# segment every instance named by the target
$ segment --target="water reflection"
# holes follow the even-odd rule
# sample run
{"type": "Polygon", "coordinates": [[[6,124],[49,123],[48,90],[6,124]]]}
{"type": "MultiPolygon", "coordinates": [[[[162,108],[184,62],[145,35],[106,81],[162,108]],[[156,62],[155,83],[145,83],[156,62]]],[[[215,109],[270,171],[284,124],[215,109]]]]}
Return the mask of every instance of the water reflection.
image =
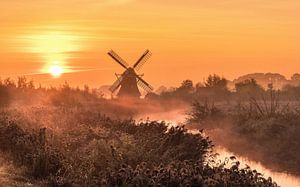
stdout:
{"type": "MultiPolygon", "coordinates": [[[[269,170],[259,163],[248,159],[247,158],[238,156],[237,159],[241,164],[241,167],[246,167],[246,165],[250,166],[252,170],[253,169],[254,171],[254,169],[261,173],[267,178],[267,177],[271,177],[276,183],[283,187],[293,187],[300,186],[300,180],[299,178],[285,173],[275,172],[269,170]]],[[[235,154],[230,152],[223,147],[221,147],[217,146],[216,148],[215,146],[215,152],[219,154],[217,157],[218,160],[222,160],[223,161],[231,156],[235,155],[235,154]]]]}

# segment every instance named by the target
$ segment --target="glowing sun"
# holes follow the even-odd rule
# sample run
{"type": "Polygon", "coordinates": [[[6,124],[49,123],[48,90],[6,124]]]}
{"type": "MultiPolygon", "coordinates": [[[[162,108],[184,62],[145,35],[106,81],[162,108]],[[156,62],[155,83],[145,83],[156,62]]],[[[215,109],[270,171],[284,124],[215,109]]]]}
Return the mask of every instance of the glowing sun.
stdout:
{"type": "Polygon", "coordinates": [[[53,65],[49,67],[48,72],[49,73],[54,77],[59,77],[62,73],[63,75],[64,71],[63,67],[62,67],[58,65],[53,65]]]}

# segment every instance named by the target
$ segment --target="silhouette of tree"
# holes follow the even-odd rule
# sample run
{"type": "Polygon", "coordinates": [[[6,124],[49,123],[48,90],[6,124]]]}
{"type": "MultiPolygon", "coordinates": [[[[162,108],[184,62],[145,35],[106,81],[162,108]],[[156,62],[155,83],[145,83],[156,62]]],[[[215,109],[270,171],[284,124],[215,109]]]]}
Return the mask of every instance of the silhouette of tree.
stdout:
{"type": "Polygon", "coordinates": [[[210,88],[222,89],[227,90],[227,81],[226,79],[215,74],[213,75],[209,75],[205,83],[204,82],[205,87],[210,88]]]}
{"type": "Polygon", "coordinates": [[[292,75],[291,80],[294,81],[300,81],[300,74],[296,73],[292,75]]]}
{"type": "Polygon", "coordinates": [[[179,90],[187,92],[189,92],[189,93],[193,91],[194,90],[193,83],[191,80],[184,80],[181,85],[178,89],[179,90]]]}
{"type": "Polygon", "coordinates": [[[241,82],[235,84],[235,88],[237,93],[252,93],[263,92],[264,90],[258,83],[257,85],[257,81],[254,79],[248,79],[246,80],[245,80],[241,82]]]}

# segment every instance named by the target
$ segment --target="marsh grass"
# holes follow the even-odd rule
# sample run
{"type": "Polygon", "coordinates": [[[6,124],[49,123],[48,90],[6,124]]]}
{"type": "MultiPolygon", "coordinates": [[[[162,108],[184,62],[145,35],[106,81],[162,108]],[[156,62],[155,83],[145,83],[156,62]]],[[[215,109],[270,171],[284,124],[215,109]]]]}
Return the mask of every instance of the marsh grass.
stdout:
{"type": "Polygon", "coordinates": [[[230,145],[230,149],[237,154],[244,155],[254,160],[258,160],[265,165],[277,171],[291,173],[298,176],[300,172],[299,164],[300,166],[300,142],[299,136],[300,134],[300,116],[298,106],[281,100],[277,92],[273,90],[269,90],[261,99],[250,98],[248,102],[239,102],[229,111],[220,106],[214,105],[209,106],[205,103],[197,102],[193,105],[187,122],[193,123],[195,127],[201,128],[212,129],[218,129],[223,130],[224,138],[226,138],[225,134],[230,134],[230,138],[235,139],[234,144],[230,145]],[[253,152],[252,149],[255,150],[259,154],[247,154],[247,152],[253,152]],[[248,145],[242,145],[245,141],[248,145]],[[247,146],[248,150],[243,149],[247,146]],[[212,112],[214,111],[219,111],[216,113],[212,112]]]}
{"type": "Polygon", "coordinates": [[[28,176],[45,180],[48,186],[222,186],[226,185],[233,186],[277,186],[271,179],[267,179],[248,168],[240,168],[239,163],[232,159],[232,167],[228,168],[221,164],[212,163],[212,142],[202,134],[190,134],[185,127],[169,127],[165,122],[149,121],[137,123],[133,120],[116,120],[95,111],[87,115],[88,111],[78,108],[74,110],[66,108],[57,108],[55,112],[46,108],[39,108],[40,112],[47,116],[52,115],[54,120],[60,117],[60,126],[57,125],[55,120],[48,122],[47,128],[43,128],[43,124],[33,124],[39,121],[32,116],[28,118],[25,111],[8,110],[2,111],[0,117],[0,146],[1,151],[9,154],[15,163],[26,167],[28,176]],[[66,111],[67,116],[62,117],[62,111],[66,111]],[[35,127],[30,129],[27,127],[35,127]]]}

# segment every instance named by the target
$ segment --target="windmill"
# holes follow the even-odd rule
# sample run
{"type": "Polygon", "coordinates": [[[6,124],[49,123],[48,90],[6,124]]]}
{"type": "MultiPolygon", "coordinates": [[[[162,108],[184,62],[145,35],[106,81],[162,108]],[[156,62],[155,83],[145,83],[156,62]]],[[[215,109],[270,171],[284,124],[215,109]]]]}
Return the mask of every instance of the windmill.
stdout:
{"type": "Polygon", "coordinates": [[[143,54],[136,62],[132,67],[127,64],[123,59],[112,50],[108,52],[108,55],[115,60],[118,64],[122,66],[125,70],[122,74],[116,74],[117,79],[112,85],[109,89],[113,94],[119,87],[120,89],[117,95],[119,97],[140,97],[141,95],[140,90],[139,92],[138,85],[146,91],[150,93],[153,89],[153,87],[149,84],[142,78],[144,74],[140,75],[139,75],[135,72],[139,70],[141,70],[140,69],[150,57],[152,53],[148,50],[146,50],[143,54]]]}

